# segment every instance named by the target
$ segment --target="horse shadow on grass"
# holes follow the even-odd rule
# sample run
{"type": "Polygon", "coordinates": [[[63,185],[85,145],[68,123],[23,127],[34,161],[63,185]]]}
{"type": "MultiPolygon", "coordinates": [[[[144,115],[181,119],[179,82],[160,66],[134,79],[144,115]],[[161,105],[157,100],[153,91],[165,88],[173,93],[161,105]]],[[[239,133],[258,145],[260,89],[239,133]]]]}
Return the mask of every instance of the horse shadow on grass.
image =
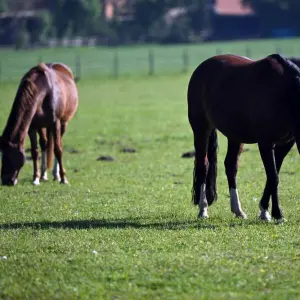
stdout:
{"type": "Polygon", "coordinates": [[[130,228],[139,229],[171,230],[188,230],[192,229],[207,230],[217,230],[226,227],[234,228],[239,227],[244,227],[261,224],[258,220],[232,220],[225,224],[216,224],[208,223],[207,220],[186,220],[178,221],[168,220],[157,222],[145,222],[145,217],[141,217],[137,218],[120,219],[84,220],[49,221],[7,223],[0,224],[0,230],[29,229],[41,230],[56,229],[76,229],[74,230],[99,229],[103,228],[108,229],[126,229],[130,228]]]}

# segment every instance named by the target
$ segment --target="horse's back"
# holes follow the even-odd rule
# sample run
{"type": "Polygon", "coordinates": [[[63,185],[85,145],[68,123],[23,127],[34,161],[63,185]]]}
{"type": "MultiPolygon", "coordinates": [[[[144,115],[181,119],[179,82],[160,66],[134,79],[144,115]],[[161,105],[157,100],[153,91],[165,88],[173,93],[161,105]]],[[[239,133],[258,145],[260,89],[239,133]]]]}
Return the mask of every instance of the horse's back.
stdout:
{"type": "Polygon", "coordinates": [[[287,78],[283,73],[283,66],[274,57],[267,57],[263,59],[255,61],[244,57],[233,55],[219,55],[210,58],[200,64],[193,74],[190,81],[188,97],[189,113],[190,122],[195,124],[195,126],[202,126],[215,127],[228,137],[232,137],[246,143],[255,143],[262,135],[267,134],[271,131],[276,135],[276,128],[279,132],[286,130],[286,115],[285,108],[282,101],[287,90],[286,82],[287,78]]]}
{"type": "Polygon", "coordinates": [[[213,56],[209,58],[202,63],[203,64],[215,61],[222,62],[222,64],[237,66],[253,64],[255,61],[247,57],[243,56],[236,55],[230,54],[223,54],[219,55],[213,56]]]}
{"type": "Polygon", "coordinates": [[[78,92],[73,73],[71,69],[66,65],[62,63],[47,63],[46,65],[49,69],[49,73],[51,84],[51,98],[53,108],[58,118],[66,122],[72,118],[76,111],[78,106],[78,92]]]}
{"type": "Polygon", "coordinates": [[[74,75],[71,69],[71,68],[66,65],[62,63],[48,63],[47,66],[52,69],[59,73],[61,73],[71,78],[72,79],[74,79],[74,75]]]}
{"type": "MultiPolygon", "coordinates": [[[[201,94],[209,92],[209,90],[213,90],[217,93],[219,89],[215,89],[219,84],[223,85],[224,81],[228,81],[231,71],[241,69],[241,67],[251,65],[254,61],[248,58],[240,56],[228,54],[218,55],[209,58],[204,61],[196,68],[191,77],[188,88],[188,100],[190,106],[199,105],[199,98],[196,105],[194,102],[192,94],[201,94]]],[[[241,79],[239,76],[239,80],[241,79]]]]}

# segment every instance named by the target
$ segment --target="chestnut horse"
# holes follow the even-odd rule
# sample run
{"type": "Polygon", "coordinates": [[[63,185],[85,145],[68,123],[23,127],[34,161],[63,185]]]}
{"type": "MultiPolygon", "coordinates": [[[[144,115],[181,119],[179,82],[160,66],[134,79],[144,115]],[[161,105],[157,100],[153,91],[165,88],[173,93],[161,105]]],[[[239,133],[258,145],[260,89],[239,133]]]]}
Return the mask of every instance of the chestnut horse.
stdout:
{"type": "Polygon", "coordinates": [[[68,183],[66,178],[62,160],[63,149],[62,146],[62,137],[66,130],[68,122],[74,115],[78,106],[78,93],[73,74],[69,67],[63,64],[58,63],[40,64],[30,69],[23,77],[20,83],[6,126],[0,139],[0,148],[2,152],[2,161],[1,176],[2,184],[7,185],[15,185],[17,182],[18,175],[25,162],[24,145],[27,133],[29,134],[31,145],[31,151],[34,169],[33,180],[33,184],[39,184],[40,178],[47,180],[47,167],[51,166],[53,150],[56,158],[53,171],[54,179],[60,179],[60,182],[64,184],[68,183]],[[38,160],[39,156],[37,138],[37,132],[40,137],[40,144],[42,151],[42,156],[41,175],[38,166],[38,160]]]}
{"type": "Polygon", "coordinates": [[[208,217],[208,208],[217,198],[216,186],[217,168],[217,129],[228,138],[228,148],[224,163],[229,187],[231,210],[237,217],[247,218],[242,209],[238,194],[236,179],[238,168],[238,160],[243,148],[244,143],[257,143],[266,174],[267,179],[264,191],[260,203],[260,218],[264,220],[270,220],[271,216],[268,212],[270,195],[272,199],[272,217],[279,221],[285,220],[279,205],[278,192],[278,175],[284,158],[296,142],[299,153],[300,151],[300,70],[294,63],[278,54],[273,54],[256,61],[244,57],[233,55],[220,55],[212,57],[206,60],[197,67],[191,76],[188,87],[188,117],[194,135],[195,161],[192,192],[194,204],[199,206],[199,212],[198,217],[208,217]]]}

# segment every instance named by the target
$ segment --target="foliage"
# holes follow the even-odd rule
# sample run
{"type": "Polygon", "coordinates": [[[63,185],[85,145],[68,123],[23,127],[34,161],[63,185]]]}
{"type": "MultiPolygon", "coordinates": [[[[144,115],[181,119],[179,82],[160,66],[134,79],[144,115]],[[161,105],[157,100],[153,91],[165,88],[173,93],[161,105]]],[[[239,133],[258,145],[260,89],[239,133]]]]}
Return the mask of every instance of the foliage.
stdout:
{"type": "MultiPolygon", "coordinates": [[[[7,12],[8,9],[7,0],[0,0],[0,13],[7,12]]],[[[0,26],[0,41],[5,34],[5,28],[2,27],[4,26],[0,26]]]]}
{"type": "Polygon", "coordinates": [[[199,33],[206,25],[201,16],[205,15],[204,6],[205,1],[199,1],[191,0],[183,2],[178,0],[138,0],[128,4],[131,8],[132,14],[132,25],[130,29],[134,28],[134,31],[129,31],[129,35],[134,32],[135,39],[139,39],[151,41],[172,43],[187,42],[191,32],[195,32],[199,33]],[[174,17],[172,12],[172,10],[174,13],[174,17]],[[166,19],[170,19],[167,22],[166,19]]]}
{"type": "Polygon", "coordinates": [[[155,22],[151,27],[149,32],[150,40],[164,44],[181,43],[185,43],[189,42],[189,37],[190,33],[189,26],[189,20],[186,15],[185,15],[174,18],[171,23],[168,24],[163,18],[159,22],[155,22]]]}
{"type": "Polygon", "coordinates": [[[0,13],[7,12],[8,10],[7,0],[0,0],[0,13]]]}
{"type": "Polygon", "coordinates": [[[52,19],[50,14],[48,11],[44,11],[35,17],[28,20],[28,30],[30,33],[31,42],[34,44],[41,43],[43,43],[50,34],[52,25],[52,19]]]}
{"type": "Polygon", "coordinates": [[[22,25],[16,30],[15,37],[15,47],[17,50],[22,49],[28,48],[30,43],[30,35],[28,31],[26,26],[26,22],[22,22],[22,25]]]}
{"type": "Polygon", "coordinates": [[[66,31],[71,25],[73,35],[91,35],[96,32],[99,24],[100,16],[100,8],[98,0],[75,0],[71,1],[65,0],[54,0],[51,7],[54,17],[58,37],[62,37],[66,35],[66,31]]]}
{"type": "Polygon", "coordinates": [[[298,34],[300,33],[300,24],[299,20],[300,8],[300,2],[292,0],[279,1],[259,0],[243,0],[243,3],[246,4],[251,5],[256,13],[260,16],[262,24],[262,29],[265,34],[269,34],[272,29],[285,27],[289,27],[297,30],[298,34]]]}

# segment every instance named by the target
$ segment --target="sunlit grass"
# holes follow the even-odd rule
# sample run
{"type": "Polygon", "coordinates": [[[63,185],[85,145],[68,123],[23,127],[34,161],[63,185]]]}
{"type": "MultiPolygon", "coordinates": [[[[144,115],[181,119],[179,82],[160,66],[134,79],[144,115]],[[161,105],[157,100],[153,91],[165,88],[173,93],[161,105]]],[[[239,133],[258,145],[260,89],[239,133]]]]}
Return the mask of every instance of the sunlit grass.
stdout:
{"type": "MultiPolygon", "coordinates": [[[[242,153],[238,176],[238,186],[243,208],[248,216],[248,220],[237,220],[230,211],[227,184],[223,164],[226,148],[226,141],[220,134],[218,191],[220,199],[209,209],[210,219],[197,221],[197,209],[192,205],[190,192],[192,180],[193,159],[181,158],[182,152],[193,150],[193,137],[187,118],[186,90],[189,77],[184,75],[134,78],[82,80],[79,84],[80,102],[78,113],[70,123],[64,138],[64,160],[70,185],[66,187],[50,181],[36,187],[32,186],[32,163],[29,159],[21,172],[19,184],[14,188],[1,187],[0,232],[0,299],[221,299],[295,299],[300,297],[299,264],[300,259],[299,216],[299,156],[294,148],[285,160],[280,177],[279,193],[282,207],[287,222],[281,225],[261,223],[258,219],[258,204],[265,182],[265,174],[256,145],[245,146],[248,151],[242,153]],[[114,161],[96,161],[100,155],[111,155],[114,161]],[[120,151],[125,147],[135,148],[136,153],[124,153],[120,151]]],[[[16,89],[18,84],[4,84],[0,90],[0,128],[4,127],[16,89]]]]}

